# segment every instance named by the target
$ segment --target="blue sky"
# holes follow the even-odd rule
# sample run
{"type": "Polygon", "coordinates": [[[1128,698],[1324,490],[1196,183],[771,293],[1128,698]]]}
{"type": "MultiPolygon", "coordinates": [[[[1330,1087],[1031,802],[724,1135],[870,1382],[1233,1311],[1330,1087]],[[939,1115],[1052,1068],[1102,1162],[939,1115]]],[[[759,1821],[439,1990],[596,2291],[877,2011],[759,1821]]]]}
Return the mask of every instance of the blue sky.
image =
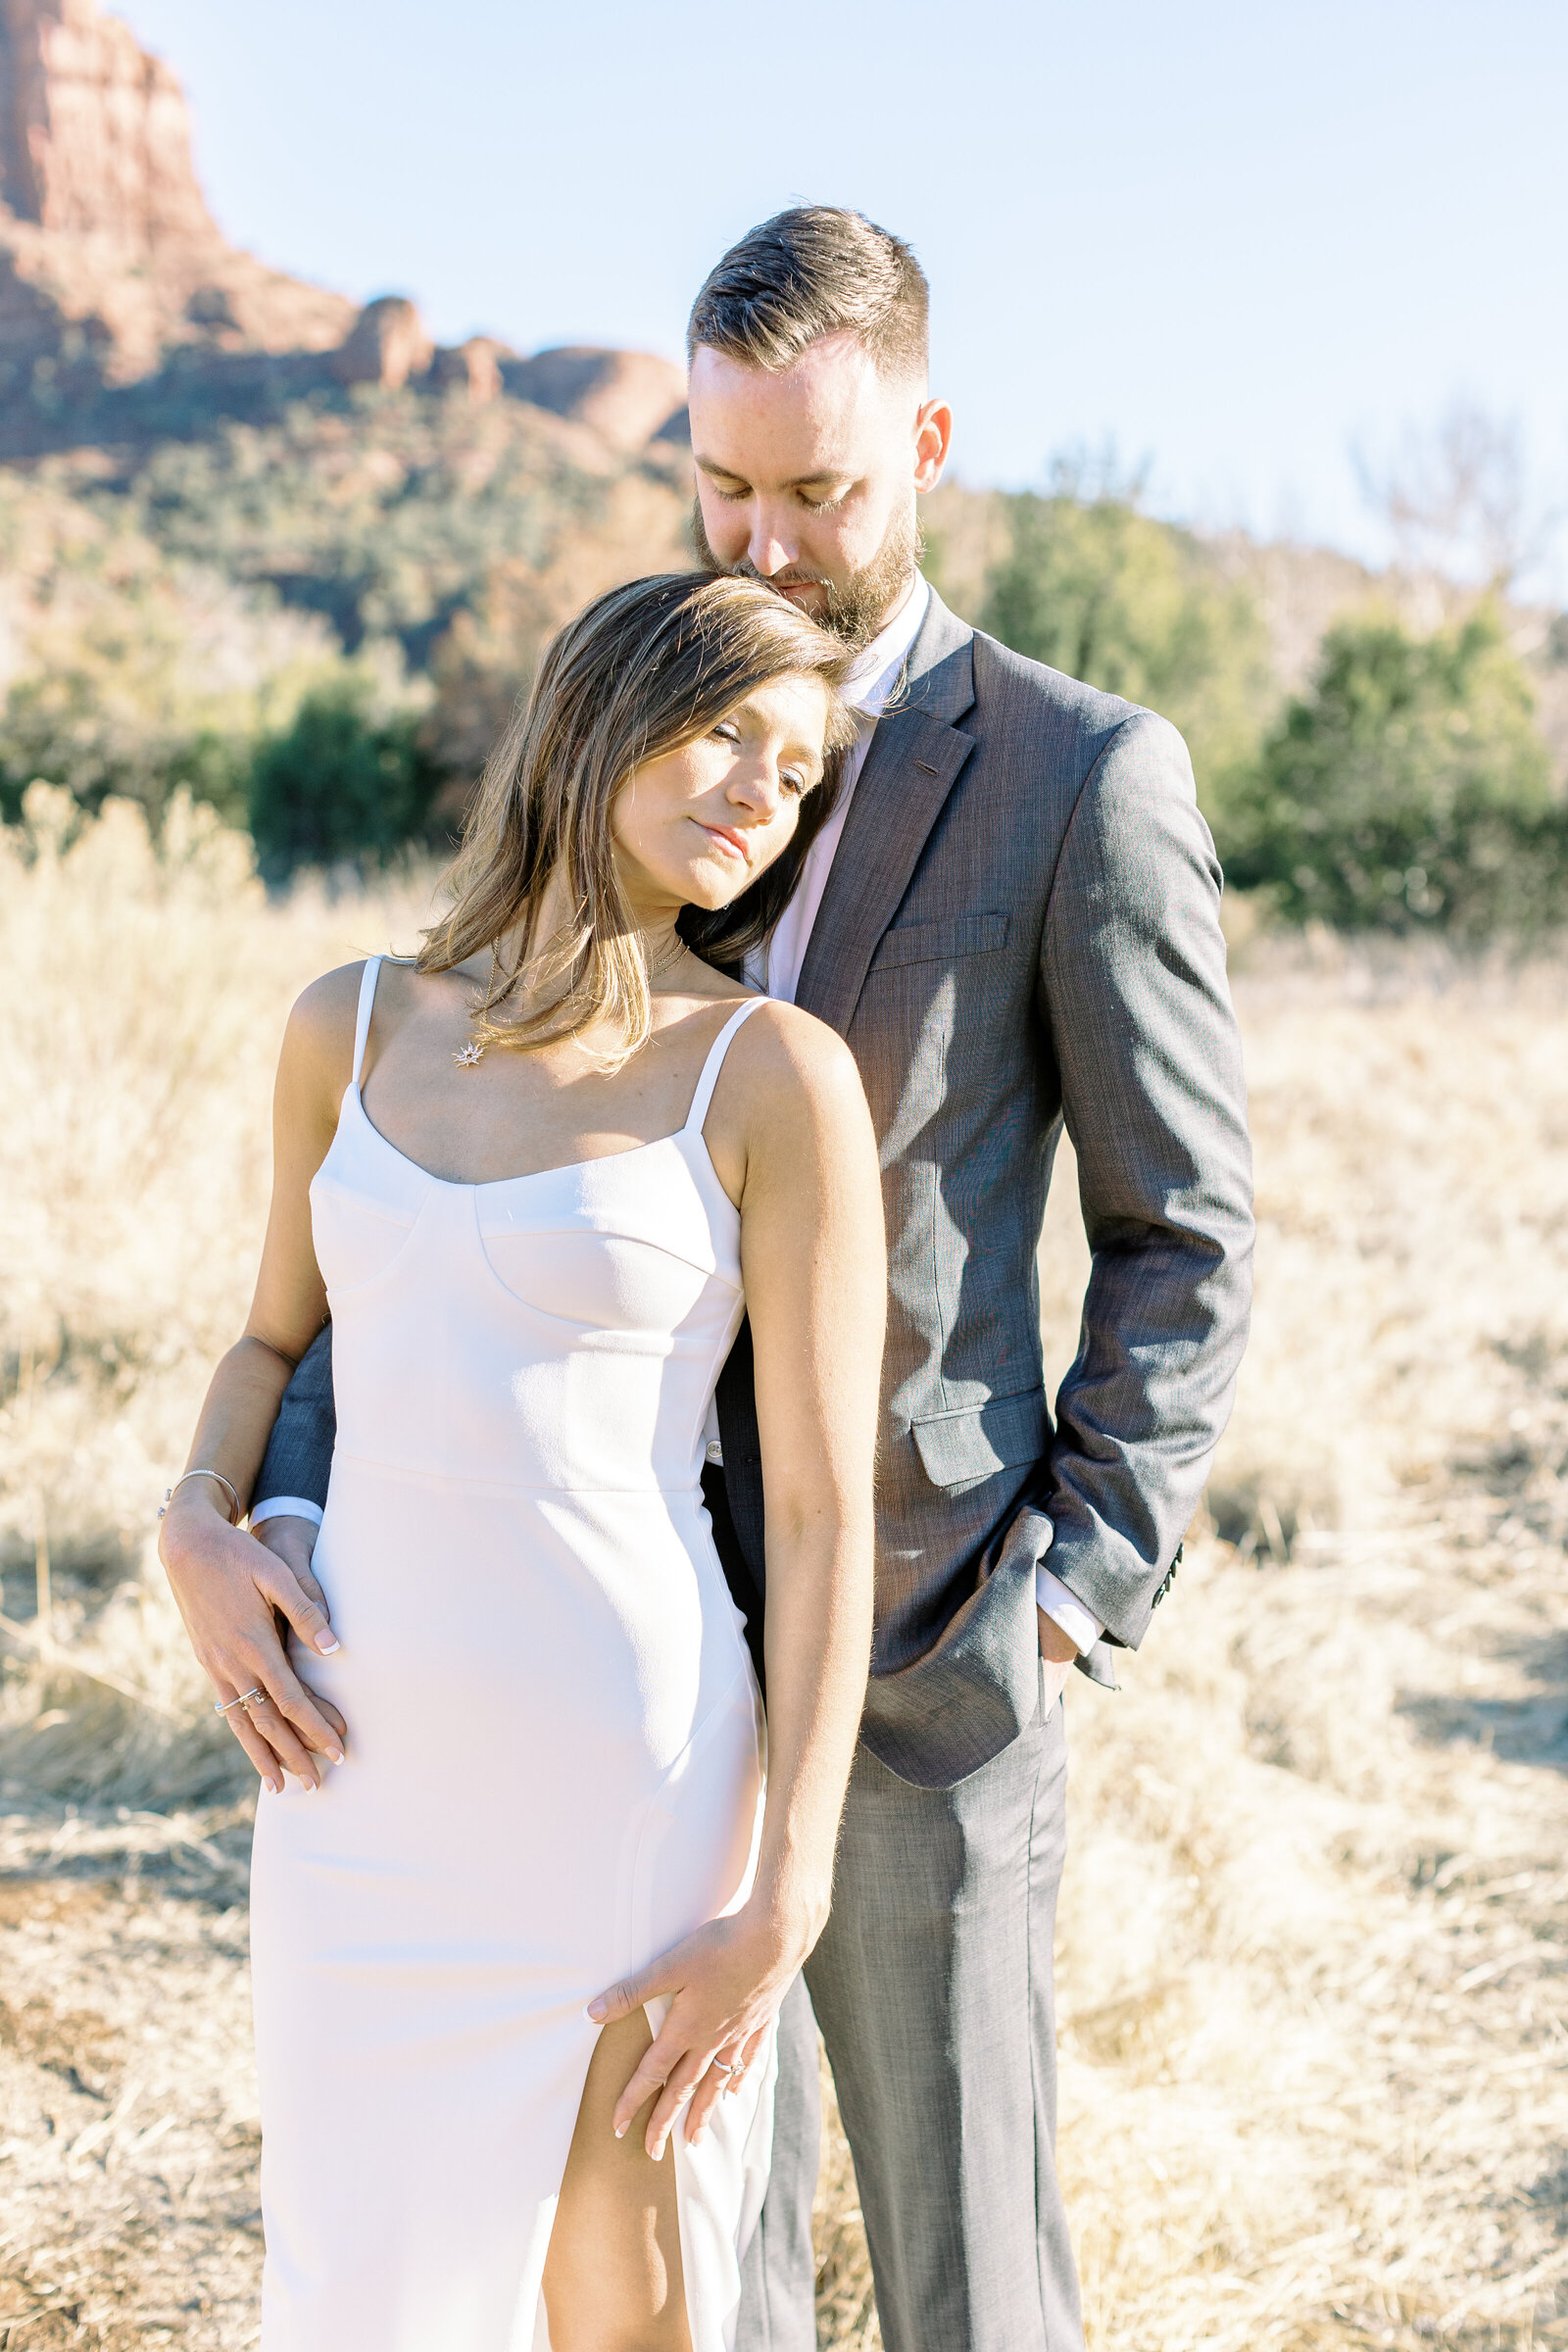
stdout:
{"type": "MultiPolygon", "coordinates": [[[[1519,422],[1543,506],[1568,493],[1568,15],[1560,0],[842,0],[764,8],[715,0],[543,6],[528,0],[124,0],[119,13],[182,74],[195,111],[198,165],[224,231],[278,265],[355,296],[409,292],[442,340],[485,327],[525,350],[561,342],[612,342],[678,354],[690,295],[717,253],[754,220],[799,197],[851,203],[913,240],[934,283],[933,377],[958,411],[956,471],[971,483],[1040,481],[1051,452],[1077,443],[1152,464],[1152,502],[1164,513],[1382,551],[1347,453],[1352,439],[1376,454],[1463,396],[1519,422]]],[[[1567,594],[1560,535],[1552,584],[1567,594]]]]}

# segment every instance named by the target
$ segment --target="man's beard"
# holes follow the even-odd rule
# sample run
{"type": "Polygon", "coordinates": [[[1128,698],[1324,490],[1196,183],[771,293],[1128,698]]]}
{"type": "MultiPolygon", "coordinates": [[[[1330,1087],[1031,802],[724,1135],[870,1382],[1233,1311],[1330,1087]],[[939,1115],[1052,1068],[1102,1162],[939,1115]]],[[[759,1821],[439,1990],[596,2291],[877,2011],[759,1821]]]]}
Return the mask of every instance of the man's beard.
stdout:
{"type": "Polygon", "coordinates": [[[855,652],[861,649],[875,637],[923,559],[924,541],[917,513],[913,506],[896,513],[878,555],[841,586],[815,572],[794,564],[772,579],[764,578],[747,558],[728,567],[717,560],[705,530],[700,502],[694,500],[691,521],[692,535],[700,562],[711,572],[762,580],[763,585],[812,583],[824,589],[827,609],[820,623],[843,639],[855,652]]]}

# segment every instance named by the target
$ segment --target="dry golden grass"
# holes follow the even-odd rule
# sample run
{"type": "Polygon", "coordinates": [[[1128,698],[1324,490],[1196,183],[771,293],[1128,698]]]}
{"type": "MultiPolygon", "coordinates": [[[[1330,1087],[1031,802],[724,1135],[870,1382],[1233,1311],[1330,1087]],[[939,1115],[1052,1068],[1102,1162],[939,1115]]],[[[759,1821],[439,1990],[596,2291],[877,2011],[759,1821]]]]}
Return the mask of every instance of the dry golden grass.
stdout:
{"type": "MultiPolygon", "coordinates": [[[[1118,1696],[1072,1690],[1073,1841],[1061,1917],[1062,2165],[1078,2235],[1094,2352],[1310,2352],[1332,2345],[1568,2348],[1568,2104],[1562,1904],[1568,1889],[1568,1619],[1562,1575],[1568,1443],[1568,989],[1560,974],[1254,940],[1237,958],[1256,1127],[1261,1220],[1256,1329],[1239,1406],[1182,1579],[1118,1696]]],[[[266,1192],[268,1075],[289,998],[313,971],[413,932],[420,887],[270,906],[246,877],[243,846],[187,815],[159,859],[126,810],[71,838],[68,808],[43,796],[28,839],[0,842],[0,1314],[5,1364],[0,1509],[10,1656],[0,1693],[0,2345],[228,2351],[256,2340],[255,2119],[242,1961],[247,1791],[183,1651],[146,1539],[209,1367],[242,1311],[266,1192]],[[51,1569],[47,1626],[36,1618],[41,1542],[51,1569]]],[[[822,2343],[878,2343],[847,2152],[832,2137],[821,2197],[822,2343]]],[[[1059,1176],[1043,1260],[1050,1363],[1072,1354],[1083,1265],[1069,1166],[1059,1176]]]]}

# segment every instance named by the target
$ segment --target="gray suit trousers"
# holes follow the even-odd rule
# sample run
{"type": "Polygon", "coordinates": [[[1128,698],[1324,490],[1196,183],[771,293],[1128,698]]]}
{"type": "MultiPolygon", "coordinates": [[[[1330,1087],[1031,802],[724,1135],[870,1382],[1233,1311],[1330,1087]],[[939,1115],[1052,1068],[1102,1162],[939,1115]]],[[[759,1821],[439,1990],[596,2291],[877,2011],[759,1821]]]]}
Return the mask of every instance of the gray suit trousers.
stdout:
{"type": "MultiPolygon", "coordinates": [[[[982,1768],[951,1788],[923,1788],[898,1779],[862,1745],[850,1782],[830,1922],[806,1971],[855,2161],[886,2352],[1083,2352],[1076,2274],[1054,2168],[1055,2046],[1053,1964],[1055,1906],[1065,1849],[1066,1740],[1059,1702],[982,1768]]],[[[814,2281],[808,2224],[816,2169],[816,2049],[806,2005],[796,1994],[781,2015],[779,2119],[768,2201],[746,2260],[737,2352],[815,2352],[814,2281]]]]}

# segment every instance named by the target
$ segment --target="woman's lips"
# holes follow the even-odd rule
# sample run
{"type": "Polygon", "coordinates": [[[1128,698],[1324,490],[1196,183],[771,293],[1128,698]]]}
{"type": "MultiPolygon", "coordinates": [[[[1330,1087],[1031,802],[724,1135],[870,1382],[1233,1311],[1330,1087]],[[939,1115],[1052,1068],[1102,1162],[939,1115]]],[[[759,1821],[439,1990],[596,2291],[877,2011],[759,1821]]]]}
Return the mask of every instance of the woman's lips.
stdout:
{"type": "Polygon", "coordinates": [[[748,864],[750,860],[748,849],[742,835],[736,831],[698,820],[706,831],[720,847],[725,853],[748,864]]]}

